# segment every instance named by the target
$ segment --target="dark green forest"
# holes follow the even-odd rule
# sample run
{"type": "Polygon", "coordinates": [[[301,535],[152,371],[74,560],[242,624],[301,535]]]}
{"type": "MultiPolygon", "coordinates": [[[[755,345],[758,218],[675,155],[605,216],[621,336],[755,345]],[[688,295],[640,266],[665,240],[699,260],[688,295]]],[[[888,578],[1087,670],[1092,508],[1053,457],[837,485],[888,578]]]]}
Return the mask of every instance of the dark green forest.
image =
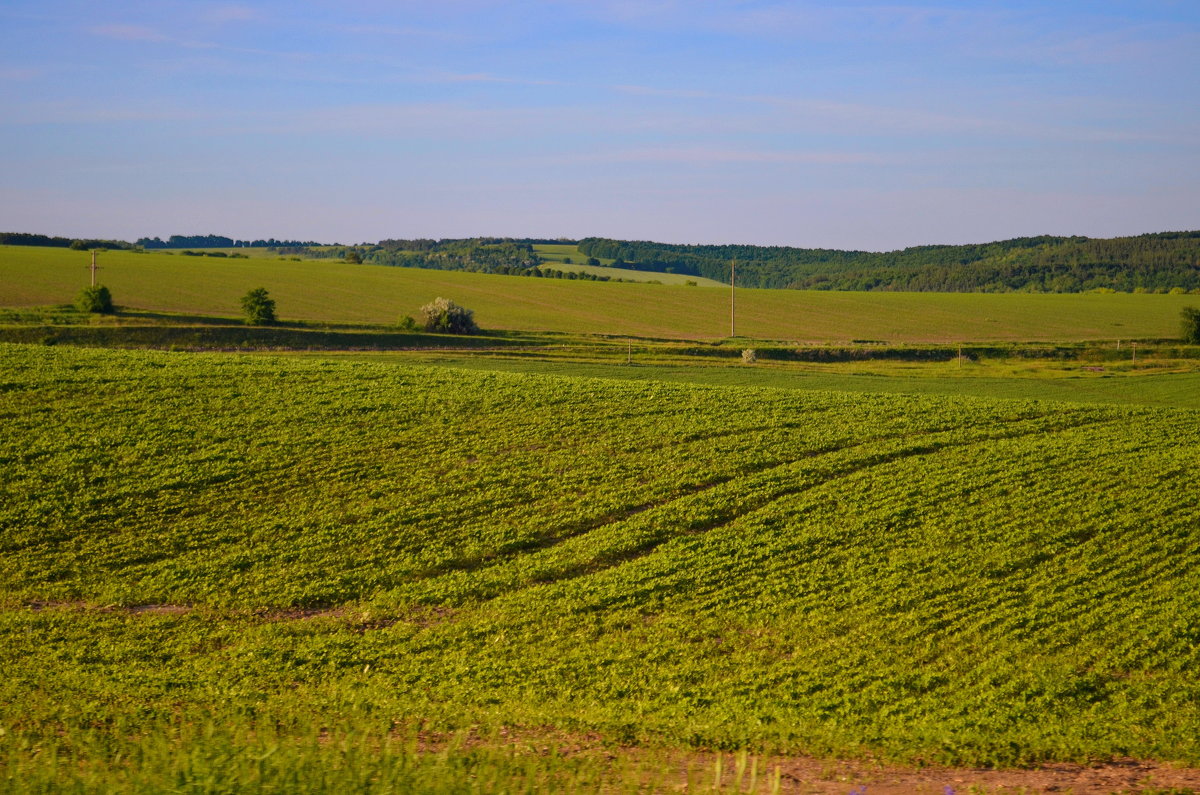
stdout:
{"type": "Polygon", "coordinates": [[[172,235],[165,241],[157,237],[145,237],[137,239],[137,245],[145,249],[180,248],[199,248],[262,247],[266,248],[318,246],[322,244],[312,241],[278,240],[273,238],[253,240],[238,240],[218,235],[209,234],[205,235],[172,235]]]}
{"type": "Polygon", "coordinates": [[[125,241],[97,239],[76,239],[29,233],[0,232],[0,245],[51,247],[85,249],[119,249],[126,250],[135,249],[134,245],[125,241]]]}
{"type": "Polygon", "coordinates": [[[983,244],[919,246],[890,252],[875,252],[736,245],[680,245],[586,237],[577,244],[586,256],[617,259],[621,267],[652,271],[687,274],[728,281],[731,261],[737,259],[737,284],[749,287],[873,291],[1008,292],[1012,291],[1075,292],[1099,289],[1168,291],[1175,288],[1187,290],[1200,289],[1200,231],[1160,233],[1109,239],[1039,236],[983,244]]]}
{"type": "Polygon", "coordinates": [[[376,264],[409,267],[507,273],[515,269],[535,268],[541,261],[533,249],[534,241],[493,238],[477,238],[462,240],[383,240],[376,245],[359,248],[363,261],[376,264]]]}

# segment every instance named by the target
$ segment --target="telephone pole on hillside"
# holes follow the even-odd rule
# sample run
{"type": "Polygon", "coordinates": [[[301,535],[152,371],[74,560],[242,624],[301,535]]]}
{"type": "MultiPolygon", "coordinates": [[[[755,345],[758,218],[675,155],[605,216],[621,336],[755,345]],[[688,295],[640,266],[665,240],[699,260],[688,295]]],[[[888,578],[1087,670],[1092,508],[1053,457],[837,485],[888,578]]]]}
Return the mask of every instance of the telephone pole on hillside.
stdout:
{"type": "Polygon", "coordinates": [[[736,258],[732,258],[731,261],[731,326],[730,338],[736,337],[736,308],[735,297],[736,291],[735,282],[736,258]]]}
{"type": "Polygon", "coordinates": [[[91,287],[96,287],[96,273],[99,268],[97,264],[97,252],[93,249],[91,252],[91,262],[90,266],[91,278],[91,287]]]}

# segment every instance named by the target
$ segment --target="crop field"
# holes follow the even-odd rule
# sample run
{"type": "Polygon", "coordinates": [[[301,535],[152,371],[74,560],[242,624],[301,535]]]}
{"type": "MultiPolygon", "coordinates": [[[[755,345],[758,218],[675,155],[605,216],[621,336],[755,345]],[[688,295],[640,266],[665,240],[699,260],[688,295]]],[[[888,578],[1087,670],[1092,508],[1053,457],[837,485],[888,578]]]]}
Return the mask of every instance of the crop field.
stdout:
{"type": "MultiPolygon", "coordinates": [[[[476,371],[386,361],[171,353],[0,345],[0,667],[0,763],[9,789],[220,791],[221,783],[280,790],[310,774],[329,791],[351,787],[422,791],[486,788],[496,766],[455,738],[474,735],[541,738],[916,763],[1008,765],[1132,758],[1200,765],[1200,506],[1196,502],[1200,412],[1183,408],[720,386],[476,371]]],[[[545,753],[532,775],[543,790],[594,786],[595,767],[545,753]]],[[[507,761],[501,789],[526,791],[522,762],[507,761]]]]}
{"type": "MultiPolygon", "coordinates": [[[[240,313],[239,299],[249,289],[265,286],[276,301],[281,319],[326,322],[394,323],[440,295],[473,309],[481,328],[497,330],[530,330],[679,339],[721,339],[729,334],[729,288],[575,281],[347,264],[328,260],[228,259],[114,251],[100,254],[100,280],[112,290],[116,304],[146,310],[237,317],[240,313]]],[[[863,340],[901,342],[1104,340],[1177,337],[1181,308],[1198,303],[1194,295],[848,293],[772,290],[739,290],[737,334],[758,339],[815,342],[863,340]]],[[[0,307],[31,307],[69,303],[87,282],[89,253],[50,248],[0,246],[0,307]]]]}
{"type": "Polygon", "coordinates": [[[239,255],[243,258],[269,260],[280,260],[311,259],[303,255],[293,254],[281,254],[266,247],[196,247],[181,249],[151,249],[149,253],[161,256],[186,256],[181,252],[188,251],[199,254],[223,254],[227,256],[239,255]]]}
{"type": "Polygon", "coordinates": [[[1047,365],[1040,363],[1019,367],[1000,362],[938,362],[929,364],[857,362],[842,364],[797,365],[761,362],[751,367],[739,362],[698,365],[696,361],[651,357],[641,352],[631,364],[595,359],[570,359],[565,356],[507,356],[503,354],[483,356],[433,350],[426,352],[313,354],[346,359],[432,364],[463,369],[520,373],[570,375],[600,378],[743,387],[749,386],[794,390],[936,395],[1188,408],[1200,410],[1200,364],[1194,361],[1145,362],[1137,365],[1095,367],[1077,362],[1047,365]]]}
{"type": "Polygon", "coordinates": [[[580,253],[577,246],[561,244],[535,244],[534,249],[546,262],[550,267],[567,272],[575,272],[639,282],[654,282],[673,285],[685,285],[689,283],[711,287],[728,286],[712,279],[696,276],[635,270],[626,268],[610,268],[613,259],[609,258],[598,258],[602,266],[586,265],[588,255],[580,253]],[[568,258],[571,262],[565,263],[568,258]]]}

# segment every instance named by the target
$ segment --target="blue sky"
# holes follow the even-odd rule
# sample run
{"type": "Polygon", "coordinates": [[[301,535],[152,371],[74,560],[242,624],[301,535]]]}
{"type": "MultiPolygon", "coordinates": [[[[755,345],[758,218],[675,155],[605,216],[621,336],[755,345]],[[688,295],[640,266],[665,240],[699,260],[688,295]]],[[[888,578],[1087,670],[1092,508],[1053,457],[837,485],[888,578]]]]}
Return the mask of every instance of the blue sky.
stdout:
{"type": "Polygon", "coordinates": [[[1200,4],[1194,0],[886,3],[669,0],[375,2],[371,0],[253,2],[4,0],[0,13],[0,230],[127,238],[205,233],[361,242],[389,237],[600,236],[680,242],[736,242],[881,250],[928,243],[977,242],[1038,233],[1107,236],[1200,227],[1200,4]]]}

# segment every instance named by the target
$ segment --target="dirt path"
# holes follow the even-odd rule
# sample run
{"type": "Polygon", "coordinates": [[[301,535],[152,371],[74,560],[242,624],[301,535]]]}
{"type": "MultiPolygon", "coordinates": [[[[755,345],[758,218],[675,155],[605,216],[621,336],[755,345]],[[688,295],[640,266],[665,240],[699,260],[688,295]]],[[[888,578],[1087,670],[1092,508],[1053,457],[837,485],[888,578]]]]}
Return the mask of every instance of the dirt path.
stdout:
{"type": "Polygon", "coordinates": [[[1032,769],[999,770],[956,768],[928,768],[918,769],[894,767],[875,768],[859,763],[838,762],[834,763],[802,759],[780,759],[768,763],[773,774],[773,764],[779,764],[782,772],[782,792],[821,795],[860,793],[864,795],[964,795],[968,793],[1068,793],[1074,795],[1108,795],[1115,793],[1200,791],[1200,770],[1175,768],[1161,763],[1124,760],[1093,766],[1054,764],[1032,769]]]}

